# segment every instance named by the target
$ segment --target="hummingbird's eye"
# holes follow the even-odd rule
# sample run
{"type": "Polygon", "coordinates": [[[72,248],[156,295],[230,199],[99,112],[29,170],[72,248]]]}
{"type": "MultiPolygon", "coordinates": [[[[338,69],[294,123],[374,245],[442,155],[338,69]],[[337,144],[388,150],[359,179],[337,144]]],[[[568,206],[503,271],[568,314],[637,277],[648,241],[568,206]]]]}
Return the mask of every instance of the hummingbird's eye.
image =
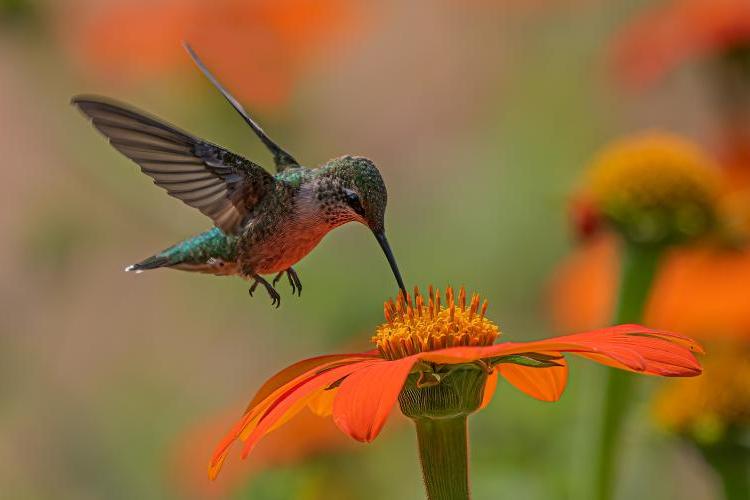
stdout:
{"type": "Polygon", "coordinates": [[[345,197],[347,204],[351,207],[354,212],[363,217],[365,216],[365,212],[361,203],[359,195],[355,191],[345,190],[345,197]]]}

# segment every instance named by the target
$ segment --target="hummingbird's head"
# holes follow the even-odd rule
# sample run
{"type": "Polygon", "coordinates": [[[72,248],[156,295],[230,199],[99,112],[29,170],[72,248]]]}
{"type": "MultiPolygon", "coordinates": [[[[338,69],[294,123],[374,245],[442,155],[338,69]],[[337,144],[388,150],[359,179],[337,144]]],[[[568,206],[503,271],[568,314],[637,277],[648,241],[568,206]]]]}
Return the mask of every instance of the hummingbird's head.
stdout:
{"type": "Polygon", "coordinates": [[[368,226],[375,236],[386,255],[400,289],[406,291],[390,247],[385,236],[385,213],[387,201],[387,190],[381,175],[374,163],[365,157],[351,156],[346,155],[329,161],[325,167],[336,180],[335,185],[336,210],[340,215],[340,223],[351,221],[356,221],[368,226]]]}
{"type": "Polygon", "coordinates": [[[371,160],[363,157],[344,156],[330,161],[327,165],[337,181],[337,207],[345,219],[356,221],[366,225],[374,232],[384,232],[384,225],[385,212],[387,201],[387,191],[381,175],[377,168],[371,160]]]}

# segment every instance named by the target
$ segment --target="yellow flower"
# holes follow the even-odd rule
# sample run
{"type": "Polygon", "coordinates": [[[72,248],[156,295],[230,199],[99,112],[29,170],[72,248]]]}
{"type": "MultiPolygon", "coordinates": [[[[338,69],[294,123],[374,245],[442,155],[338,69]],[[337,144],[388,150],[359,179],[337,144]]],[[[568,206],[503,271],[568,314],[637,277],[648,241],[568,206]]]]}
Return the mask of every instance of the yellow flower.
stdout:
{"type": "Polygon", "coordinates": [[[716,218],[716,204],[720,189],[720,175],[709,158],[695,145],[677,136],[658,132],[651,132],[626,138],[608,145],[593,161],[586,180],[585,196],[588,200],[587,206],[604,222],[618,230],[625,238],[638,243],[672,243],[699,236],[712,228],[716,218]]]}

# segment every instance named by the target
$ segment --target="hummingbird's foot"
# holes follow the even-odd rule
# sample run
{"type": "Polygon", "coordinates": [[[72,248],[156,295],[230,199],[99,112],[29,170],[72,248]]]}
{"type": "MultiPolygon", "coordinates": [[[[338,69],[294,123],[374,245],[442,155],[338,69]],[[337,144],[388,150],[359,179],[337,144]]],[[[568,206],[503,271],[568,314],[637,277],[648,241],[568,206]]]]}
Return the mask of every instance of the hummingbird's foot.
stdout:
{"type": "Polygon", "coordinates": [[[288,278],[289,283],[292,289],[292,294],[295,295],[295,291],[301,298],[302,284],[295,270],[291,267],[286,270],[279,272],[275,277],[271,283],[275,286],[281,278],[284,273],[286,273],[288,278]]]}
{"type": "Polygon", "coordinates": [[[253,296],[253,294],[258,285],[261,284],[265,287],[267,292],[272,300],[272,305],[275,305],[277,309],[280,305],[280,297],[279,293],[275,290],[272,284],[256,273],[253,277],[255,281],[253,283],[248,291],[251,296],[253,296]]]}
{"type": "Polygon", "coordinates": [[[298,275],[294,269],[291,267],[286,270],[288,278],[294,294],[295,288],[298,296],[301,297],[302,285],[298,275]]]}

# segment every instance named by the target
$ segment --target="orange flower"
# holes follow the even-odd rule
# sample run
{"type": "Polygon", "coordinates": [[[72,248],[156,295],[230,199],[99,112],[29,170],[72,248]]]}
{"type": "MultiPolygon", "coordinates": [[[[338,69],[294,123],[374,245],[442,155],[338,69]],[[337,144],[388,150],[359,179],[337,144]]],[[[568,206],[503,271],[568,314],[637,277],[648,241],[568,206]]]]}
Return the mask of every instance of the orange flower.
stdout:
{"type": "Polygon", "coordinates": [[[579,7],[589,3],[593,3],[592,0],[468,0],[458,2],[463,9],[472,6],[488,9],[489,8],[497,9],[502,12],[506,12],[510,10],[542,10],[561,9],[579,7]]]}
{"type": "Polygon", "coordinates": [[[689,59],[717,52],[724,52],[738,46],[750,43],[750,3],[746,0],[673,0],[648,9],[644,14],[633,21],[619,34],[614,44],[614,61],[623,81],[634,86],[643,86],[653,83],[670,70],[689,59]]]}
{"type": "Polygon", "coordinates": [[[445,293],[446,304],[441,307],[441,294],[430,289],[427,301],[416,288],[413,297],[400,295],[396,302],[388,301],[385,305],[386,322],[379,327],[373,340],[378,349],[362,353],[329,355],[306,359],[288,367],[269,379],[254,397],[244,415],[218,447],[210,463],[209,476],[216,477],[234,440],[245,441],[243,457],[247,456],[264,436],[285,423],[305,407],[312,405],[322,414],[329,414],[342,432],[359,441],[368,442],[377,437],[397,400],[405,413],[419,404],[421,396],[431,391],[449,391],[464,414],[473,412],[489,403],[499,375],[530,396],[546,401],[556,401],[561,395],[567,381],[567,365],[562,353],[569,352],[609,366],[631,371],[664,376],[696,376],[702,371],[692,352],[702,352],[699,345],[687,337],[636,325],[625,325],[538,341],[494,343],[500,333],[498,327],[485,317],[487,301],[480,307],[479,295],[474,294],[467,308],[465,289],[460,289],[457,302],[450,286],[445,293]],[[452,385],[453,377],[468,383],[452,385]],[[470,379],[456,373],[472,373],[470,379]],[[479,385],[479,390],[472,392],[469,387],[479,385]]]}
{"type": "MultiPolygon", "coordinates": [[[[573,206],[573,222],[578,233],[586,238],[581,244],[558,268],[551,284],[551,310],[554,322],[560,331],[596,328],[609,323],[615,304],[619,261],[618,242],[613,233],[595,232],[604,226],[601,222],[612,209],[607,210],[602,200],[616,200],[615,193],[622,198],[630,191],[629,200],[638,200],[642,207],[671,205],[670,210],[676,213],[685,212],[679,205],[701,205],[703,212],[716,221],[712,230],[729,244],[708,238],[700,245],[683,246],[667,253],[660,267],[646,308],[644,321],[655,328],[677,331],[699,338],[750,336],[750,296],[745,289],[750,276],[750,251],[737,248],[748,243],[750,232],[750,202],[746,192],[733,191],[726,195],[728,185],[720,170],[710,171],[708,160],[694,161],[704,155],[699,153],[685,154],[689,150],[672,140],[657,143],[660,154],[646,153],[643,138],[629,141],[639,147],[622,149],[622,142],[616,142],[614,154],[605,152],[595,167],[610,170],[606,175],[591,175],[599,179],[599,196],[586,195],[573,206]],[[670,148],[683,151],[681,155],[666,152],[670,148]]],[[[614,204],[621,212],[631,202],[614,204]]]]}
{"type": "MultiPolygon", "coordinates": [[[[747,285],[750,281],[750,252],[705,245],[675,250],[668,255],[659,272],[646,309],[645,322],[656,328],[679,331],[698,338],[750,338],[750,296],[747,292],[747,285]]],[[[601,235],[577,248],[558,268],[551,284],[551,312],[554,323],[560,331],[594,328],[607,324],[614,306],[618,260],[617,241],[610,235],[601,235]]]]}
{"type": "Polygon", "coordinates": [[[723,485],[724,495],[719,497],[730,499],[745,499],[749,498],[750,478],[747,473],[750,459],[747,444],[747,434],[750,427],[750,344],[746,342],[714,342],[711,346],[711,355],[707,360],[704,375],[697,380],[674,382],[664,385],[654,399],[652,406],[653,414],[658,424],[690,442],[712,468],[723,485]]]}
{"type": "Polygon", "coordinates": [[[331,420],[317,415],[307,407],[282,429],[270,435],[254,450],[253,459],[248,467],[240,468],[234,463],[225,464],[222,484],[209,483],[201,473],[205,470],[205,457],[210,453],[221,433],[217,434],[217,430],[231,423],[234,417],[225,412],[194,425],[181,434],[171,455],[170,470],[175,487],[188,498],[225,498],[231,493],[247,483],[248,479],[269,468],[280,466],[289,466],[319,457],[354,451],[354,443],[341,434],[331,420]]]}
{"type": "Polygon", "coordinates": [[[549,286],[549,309],[553,325],[557,331],[578,331],[599,328],[611,323],[616,297],[616,291],[618,280],[618,242],[614,235],[609,233],[600,233],[580,243],[571,254],[565,257],[555,270],[549,286]]]}
{"type": "Polygon", "coordinates": [[[631,87],[645,87],[663,78],[670,70],[688,61],[701,58],[711,64],[705,66],[719,128],[719,136],[715,147],[722,164],[728,188],[746,190],[750,184],[750,85],[750,3],[745,0],[672,0],[649,10],[626,26],[615,39],[612,50],[612,59],[620,80],[631,87]]]}
{"type": "Polygon", "coordinates": [[[706,361],[704,375],[696,380],[673,382],[664,386],[658,394],[653,408],[655,416],[659,423],[669,430],[689,437],[702,444],[712,444],[719,441],[734,429],[747,428],[750,424],[750,346],[746,343],[716,343],[711,350],[712,354],[706,361]]]}
{"type": "Polygon", "coordinates": [[[87,68],[114,81],[145,78],[157,73],[172,72],[191,65],[181,48],[181,40],[189,40],[200,52],[238,97],[252,102],[256,106],[275,106],[286,102],[296,81],[316,58],[339,47],[364,31],[364,4],[346,0],[217,0],[210,2],[199,0],[150,0],[146,1],[114,0],[103,4],[85,1],[77,15],[63,15],[66,24],[61,28],[68,46],[87,68]]]}

